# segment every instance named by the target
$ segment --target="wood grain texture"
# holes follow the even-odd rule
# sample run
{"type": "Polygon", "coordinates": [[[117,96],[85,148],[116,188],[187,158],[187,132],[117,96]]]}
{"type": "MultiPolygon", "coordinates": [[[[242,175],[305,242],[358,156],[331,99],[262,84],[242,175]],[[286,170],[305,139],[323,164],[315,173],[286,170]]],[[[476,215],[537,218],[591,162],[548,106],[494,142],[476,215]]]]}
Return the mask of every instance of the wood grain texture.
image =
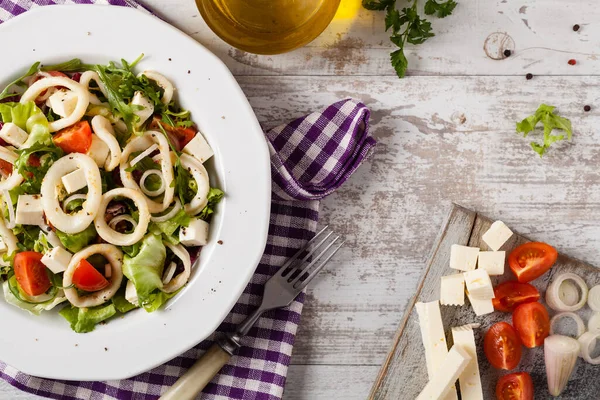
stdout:
{"type": "MultiPolygon", "coordinates": [[[[451,244],[461,244],[490,250],[480,237],[491,227],[492,220],[459,207],[453,207],[447,222],[442,231],[441,240],[434,246],[433,255],[422,280],[418,286],[415,298],[410,302],[391,351],[384,363],[369,398],[375,400],[391,399],[398,400],[410,400],[416,398],[427,382],[424,354],[417,315],[414,305],[417,301],[427,302],[439,299],[440,277],[457,272],[449,268],[449,252],[451,244]],[[469,233],[465,239],[465,232],[469,233]]],[[[483,335],[493,324],[503,321],[511,323],[511,314],[497,312],[479,317],[475,315],[467,301],[464,307],[441,306],[443,320],[449,347],[452,346],[451,328],[473,323],[481,324],[480,329],[475,329],[478,358],[485,399],[495,398],[495,387],[499,377],[507,372],[494,369],[488,362],[483,351],[483,335]]],[[[596,398],[600,388],[598,379],[599,367],[588,364],[581,359],[577,362],[575,371],[567,387],[558,399],[580,400],[596,398]]],[[[561,255],[550,272],[532,282],[543,295],[551,281],[562,273],[571,272],[581,276],[591,288],[600,282],[600,270],[590,265],[564,255],[561,255]]],[[[533,379],[537,399],[547,399],[551,397],[547,389],[543,347],[532,349],[523,349],[523,356],[517,370],[529,372],[533,379]]],[[[500,249],[508,252],[515,247],[529,240],[517,233],[500,249]]],[[[515,280],[507,265],[505,275],[492,278],[494,285],[507,280],[515,280]]],[[[591,314],[591,310],[586,307],[577,312],[586,322],[591,314]]],[[[557,313],[548,308],[551,316],[557,313]]],[[[540,302],[545,305],[543,297],[540,302]]]]}
{"type": "MultiPolygon", "coordinates": [[[[407,46],[407,57],[409,61],[409,75],[524,75],[529,72],[538,75],[597,75],[600,70],[600,10],[595,0],[468,0],[460,1],[452,16],[443,19],[431,18],[436,36],[420,46],[407,46]],[[514,53],[506,59],[502,54],[504,49],[511,49],[514,53]],[[577,59],[578,63],[574,68],[566,63],[571,58],[577,59]],[[574,23],[582,27],[577,33],[572,30],[574,23]]],[[[252,55],[232,48],[213,34],[199,15],[193,1],[141,0],[164,18],[193,37],[220,57],[236,75],[332,75],[354,75],[390,76],[395,75],[389,60],[389,53],[394,50],[384,26],[384,13],[365,10],[360,7],[360,0],[342,0],[343,14],[350,18],[338,18],[314,41],[305,47],[283,55],[265,56],[252,55]]]]}

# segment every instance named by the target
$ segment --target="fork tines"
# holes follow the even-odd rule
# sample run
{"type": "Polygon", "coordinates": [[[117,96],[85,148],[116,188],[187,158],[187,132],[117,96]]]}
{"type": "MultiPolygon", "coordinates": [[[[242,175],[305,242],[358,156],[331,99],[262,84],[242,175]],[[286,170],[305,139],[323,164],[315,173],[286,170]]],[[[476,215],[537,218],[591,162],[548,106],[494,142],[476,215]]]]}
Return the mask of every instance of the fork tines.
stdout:
{"type": "Polygon", "coordinates": [[[302,290],[318,273],[340,249],[345,243],[339,235],[335,235],[333,231],[326,225],[301,249],[282,266],[279,273],[283,277],[287,277],[287,282],[291,284],[296,290],[302,290]]]}

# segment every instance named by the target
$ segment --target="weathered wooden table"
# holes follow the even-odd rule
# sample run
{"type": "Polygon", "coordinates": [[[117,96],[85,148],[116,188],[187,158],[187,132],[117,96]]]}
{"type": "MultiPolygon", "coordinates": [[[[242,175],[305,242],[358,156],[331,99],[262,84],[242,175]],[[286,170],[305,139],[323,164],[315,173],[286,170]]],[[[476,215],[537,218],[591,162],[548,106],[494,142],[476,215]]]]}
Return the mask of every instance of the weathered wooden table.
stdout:
{"type": "MultiPolygon", "coordinates": [[[[409,51],[409,78],[398,80],[388,61],[392,47],[384,31],[383,14],[359,9],[359,0],[346,0],[349,18],[335,21],[322,36],[305,48],[279,56],[256,56],[237,51],[216,38],[203,22],[191,0],[143,0],[149,7],[216,53],[233,71],[264,126],[271,127],[349,96],[363,100],[372,110],[372,133],[380,140],[376,153],[342,188],[322,203],[322,219],[347,237],[348,245],[311,288],[292,360],[284,399],[363,399],[367,396],[407,305],[415,290],[429,252],[452,201],[500,219],[527,236],[552,243],[561,251],[600,266],[600,56],[600,10],[594,0],[461,0],[452,17],[432,20],[436,37],[409,51]],[[573,120],[574,141],[557,145],[541,160],[528,145],[529,141],[515,134],[515,122],[534,112],[541,102],[557,106],[561,114],[573,120]],[[510,57],[498,60],[498,42],[514,51],[510,57]],[[495,32],[500,41],[488,40],[487,55],[483,43],[495,32]],[[584,104],[592,106],[591,112],[583,112],[584,104]],[[568,65],[569,58],[578,60],[575,66],[568,65]],[[572,30],[574,23],[582,27],[577,33],[572,30]],[[528,72],[535,76],[529,81],[524,78],[528,72]]],[[[0,399],[34,399],[0,382],[0,399]]]]}

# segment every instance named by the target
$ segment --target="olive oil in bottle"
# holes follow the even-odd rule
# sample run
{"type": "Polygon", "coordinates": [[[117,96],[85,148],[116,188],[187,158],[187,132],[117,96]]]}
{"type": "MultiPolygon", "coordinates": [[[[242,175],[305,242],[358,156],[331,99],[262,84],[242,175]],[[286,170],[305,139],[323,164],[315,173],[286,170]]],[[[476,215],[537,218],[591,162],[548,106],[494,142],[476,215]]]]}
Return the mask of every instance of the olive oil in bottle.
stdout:
{"type": "Polygon", "coordinates": [[[335,16],[340,0],[195,0],[202,16],[211,29],[226,42],[239,49],[256,54],[277,54],[289,51],[305,45],[321,34],[335,16]]]}

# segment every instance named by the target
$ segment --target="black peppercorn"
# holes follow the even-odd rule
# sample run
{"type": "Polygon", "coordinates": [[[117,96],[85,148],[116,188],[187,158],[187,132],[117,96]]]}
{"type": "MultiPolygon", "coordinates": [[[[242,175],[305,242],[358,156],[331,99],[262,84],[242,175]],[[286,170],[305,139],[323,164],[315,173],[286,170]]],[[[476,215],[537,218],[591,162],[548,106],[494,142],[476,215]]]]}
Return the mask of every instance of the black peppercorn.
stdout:
{"type": "Polygon", "coordinates": [[[573,31],[578,31],[580,29],[580,25],[576,24],[573,26],[573,31]]]}
{"type": "Polygon", "coordinates": [[[587,112],[589,112],[591,110],[591,106],[587,105],[584,106],[584,111],[587,112]]]}
{"type": "Polygon", "coordinates": [[[503,51],[503,53],[505,57],[509,57],[512,53],[511,50],[507,49],[503,51]]]}
{"type": "Polygon", "coordinates": [[[528,73],[527,72],[526,77],[527,80],[531,80],[533,77],[534,76],[530,73],[528,73]]]}

